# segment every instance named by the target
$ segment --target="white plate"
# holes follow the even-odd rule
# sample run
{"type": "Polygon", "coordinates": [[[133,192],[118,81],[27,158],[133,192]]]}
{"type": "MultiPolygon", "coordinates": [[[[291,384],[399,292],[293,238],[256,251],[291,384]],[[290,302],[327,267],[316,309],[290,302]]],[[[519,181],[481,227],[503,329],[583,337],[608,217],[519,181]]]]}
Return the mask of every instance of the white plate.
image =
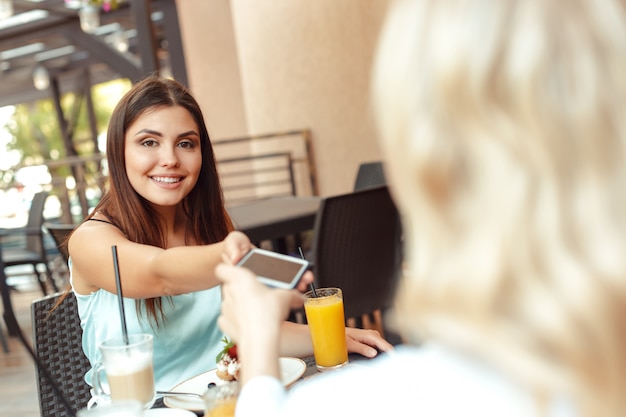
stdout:
{"type": "MultiPolygon", "coordinates": [[[[216,369],[213,370],[200,374],[185,381],[170,389],[170,391],[179,392],[188,392],[202,394],[207,390],[208,384],[212,382],[218,384],[227,383],[220,379],[216,374],[216,369]]],[[[298,358],[284,357],[280,357],[279,363],[281,374],[281,380],[286,387],[290,386],[303,375],[306,369],[306,365],[304,361],[298,358]]],[[[179,408],[194,411],[203,411],[204,405],[202,400],[191,397],[179,396],[181,397],[172,396],[164,397],[164,403],[167,407],[174,408],[179,408]]]]}
{"type": "Polygon", "coordinates": [[[197,417],[197,415],[189,410],[170,408],[156,408],[152,409],[144,410],[144,417],[197,417]]]}

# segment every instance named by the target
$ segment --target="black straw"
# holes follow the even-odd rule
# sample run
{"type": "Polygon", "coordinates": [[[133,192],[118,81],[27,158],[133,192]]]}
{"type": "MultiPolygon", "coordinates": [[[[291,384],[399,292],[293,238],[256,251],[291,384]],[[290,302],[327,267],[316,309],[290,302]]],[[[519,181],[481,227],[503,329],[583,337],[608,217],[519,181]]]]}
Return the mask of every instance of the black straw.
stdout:
{"type": "Polygon", "coordinates": [[[129,341],[124,309],[123,296],[120,276],[119,269],[119,264],[117,254],[117,249],[116,245],[113,245],[112,248],[114,267],[116,283],[118,300],[123,337],[124,343],[128,346],[129,341]]]}
{"type": "MultiPolygon", "coordinates": [[[[314,299],[315,298],[317,298],[317,295],[314,283],[312,282],[311,281],[310,287],[312,291],[314,299]]],[[[299,252],[302,259],[305,260],[305,258],[302,250],[301,247],[298,247],[299,252]]]]}

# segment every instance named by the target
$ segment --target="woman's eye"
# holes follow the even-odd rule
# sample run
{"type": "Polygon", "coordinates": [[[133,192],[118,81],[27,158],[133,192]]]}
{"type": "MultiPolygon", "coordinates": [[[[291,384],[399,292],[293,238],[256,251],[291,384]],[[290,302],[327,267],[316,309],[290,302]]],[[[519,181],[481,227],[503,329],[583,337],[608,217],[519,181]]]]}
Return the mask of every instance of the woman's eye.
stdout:
{"type": "Polygon", "coordinates": [[[196,145],[195,142],[191,141],[182,141],[180,142],[179,142],[178,146],[182,148],[189,149],[195,148],[196,145]]]}
{"type": "Polygon", "coordinates": [[[146,139],[141,143],[143,147],[144,146],[149,147],[153,147],[157,145],[158,143],[156,140],[152,139],[146,139]]]}

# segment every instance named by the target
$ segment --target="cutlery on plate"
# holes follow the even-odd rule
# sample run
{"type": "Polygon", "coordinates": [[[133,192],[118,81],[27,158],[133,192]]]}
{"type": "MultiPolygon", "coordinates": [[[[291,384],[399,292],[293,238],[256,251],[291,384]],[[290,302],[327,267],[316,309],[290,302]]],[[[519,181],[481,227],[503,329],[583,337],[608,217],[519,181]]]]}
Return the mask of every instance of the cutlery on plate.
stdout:
{"type": "Polygon", "coordinates": [[[189,396],[197,398],[202,400],[203,399],[203,395],[195,393],[185,392],[165,391],[157,391],[156,393],[157,395],[166,396],[189,396]]]}

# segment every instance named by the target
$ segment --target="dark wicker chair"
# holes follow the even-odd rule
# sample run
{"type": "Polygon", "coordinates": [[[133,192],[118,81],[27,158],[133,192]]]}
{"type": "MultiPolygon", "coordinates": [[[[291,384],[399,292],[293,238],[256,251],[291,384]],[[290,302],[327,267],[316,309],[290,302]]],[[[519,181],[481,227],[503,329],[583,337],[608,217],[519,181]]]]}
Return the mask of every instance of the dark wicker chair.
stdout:
{"type": "MultiPolygon", "coordinates": [[[[59,300],[63,293],[58,293],[35,301],[31,305],[34,339],[34,350],[39,360],[46,368],[63,393],[75,412],[86,407],[90,397],[90,388],[84,380],[84,375],[92,367],[82,350],[82,331],[78,314],[75,294],[70,293],[57,305],[59,300]]],[[[62,402],[55,393],[50,382],[41,371],[37,368],[37,378],[41,417],[65,417],[69,415],[62,402]]]]}
{"type": "Polygon", "coordinates": [[[65,262],[67,263],[69,255],[67,245],[67,240],[72,232],[77,226],[73,224],[60,224],[48,222],[45,222],[43,226],[46,231],[51,235],[54,241],[56,246],[65,262]]]}
{"type": "Polygon", "coordinates": [[[390,196],[387,185],[323,199],[316,219],[313,242],[313,261],[316,286],[321,287],[340,287],[343,293],[346,320],[353,319],[356,327],[364,327],[364,320],[379,322],[379,327],[391,342],[399,342],[398,337],[384,327],[384,313],[391,306],[396,285],[401,269],[403,252],[401,223],[396,207],[390,196]],[[377,319],[374,314],[380,315],[377,319]]]}
{"type": "Polygon", "coordinates": [[[382,161],[376,161],[372,162],[360,163],[353,190],[358,191],[370,188],[383,186],[387,184],[382,161]]]}

